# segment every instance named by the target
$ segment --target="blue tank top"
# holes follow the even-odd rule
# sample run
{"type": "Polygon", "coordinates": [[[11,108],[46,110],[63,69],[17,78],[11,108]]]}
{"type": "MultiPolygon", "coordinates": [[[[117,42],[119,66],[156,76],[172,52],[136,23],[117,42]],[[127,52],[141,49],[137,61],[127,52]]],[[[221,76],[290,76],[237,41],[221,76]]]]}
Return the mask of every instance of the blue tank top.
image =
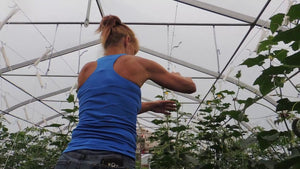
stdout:
{"type": "Polygon", "coordinates": [[[113,66],[116,60],[121,56],[126,54],[120,54],[114,55],[105,56],[97,60],[97,67],[95,70],[78,90],[79,106],[79,122],[77,126],[73,131],[71,140],[67,148],[64,152],[66,152],[83,149],[100,150],[110,151],[120,153],[126,155],[135,159],[136,141],[136,125],[137,115],[141,108],[141,94],[140,87],[136,84],[122,77],[114,71],[113,66]]]}

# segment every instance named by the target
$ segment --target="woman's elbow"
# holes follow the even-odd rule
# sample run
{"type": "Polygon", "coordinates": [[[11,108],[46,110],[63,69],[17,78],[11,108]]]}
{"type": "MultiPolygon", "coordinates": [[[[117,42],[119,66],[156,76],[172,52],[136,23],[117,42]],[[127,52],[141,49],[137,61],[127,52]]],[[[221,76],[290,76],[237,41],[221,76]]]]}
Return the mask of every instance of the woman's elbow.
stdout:
{"type": "Polygon", "coordinates": [[[196,92],[196,87],[195,83],[193,83],[187,86],[189,87],[186,88],[186,92],[187,94],[191,94],[195,92],[196,92]]]}

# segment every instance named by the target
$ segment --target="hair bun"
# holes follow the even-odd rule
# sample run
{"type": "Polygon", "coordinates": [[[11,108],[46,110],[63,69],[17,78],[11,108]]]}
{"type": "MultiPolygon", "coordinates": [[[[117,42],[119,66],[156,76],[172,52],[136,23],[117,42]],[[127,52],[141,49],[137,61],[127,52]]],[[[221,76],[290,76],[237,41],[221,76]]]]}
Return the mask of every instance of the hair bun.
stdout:
{"type": "Polygon", "coordinates": [[[109,29],[122,24],[120,18],[116,16],[112,15],[108,15],[108,16],[103,17],[101,23],[100,22],[100,27],[99,31],[103,31],[103,29],[107,28],[109,29]]]}

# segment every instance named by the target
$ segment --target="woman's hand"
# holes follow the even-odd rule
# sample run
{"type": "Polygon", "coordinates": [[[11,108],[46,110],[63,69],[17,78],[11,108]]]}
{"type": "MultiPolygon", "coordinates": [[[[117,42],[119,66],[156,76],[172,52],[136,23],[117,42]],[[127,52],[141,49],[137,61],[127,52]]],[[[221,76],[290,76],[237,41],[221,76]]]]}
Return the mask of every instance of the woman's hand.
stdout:
{"type": "Polygon", "coordinates": [[[140,112],[139,113],[139,114],[147,111],[152,111],[158,113],[167,114],[165,115],[170,115],[171,110],[172,111],[176,111],[177,110],[176,106],[176,102],[175,101],[165,100],[157,100],[159,101],[144,102],[142,103],[142,107],[140,112]]]}

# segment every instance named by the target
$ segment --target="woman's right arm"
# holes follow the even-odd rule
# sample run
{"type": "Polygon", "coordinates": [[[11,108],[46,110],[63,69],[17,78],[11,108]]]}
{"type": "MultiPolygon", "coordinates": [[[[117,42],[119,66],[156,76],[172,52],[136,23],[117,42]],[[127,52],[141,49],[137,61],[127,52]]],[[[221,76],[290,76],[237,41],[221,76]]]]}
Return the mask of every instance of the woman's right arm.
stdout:
{"type": "Polygon", "coordinates": [[[193,82],[191,78],[182,76],[178,73],[173,72],[171,73],[169,72],[156,62],[147,59],[141,58],[140,57],[140,62],[145,69],[147,73],[147,78],[162,86],[171,90],[172,90],[184,93],[193,93],[196,91],[196,87],[194,82],[193,82]]]}

